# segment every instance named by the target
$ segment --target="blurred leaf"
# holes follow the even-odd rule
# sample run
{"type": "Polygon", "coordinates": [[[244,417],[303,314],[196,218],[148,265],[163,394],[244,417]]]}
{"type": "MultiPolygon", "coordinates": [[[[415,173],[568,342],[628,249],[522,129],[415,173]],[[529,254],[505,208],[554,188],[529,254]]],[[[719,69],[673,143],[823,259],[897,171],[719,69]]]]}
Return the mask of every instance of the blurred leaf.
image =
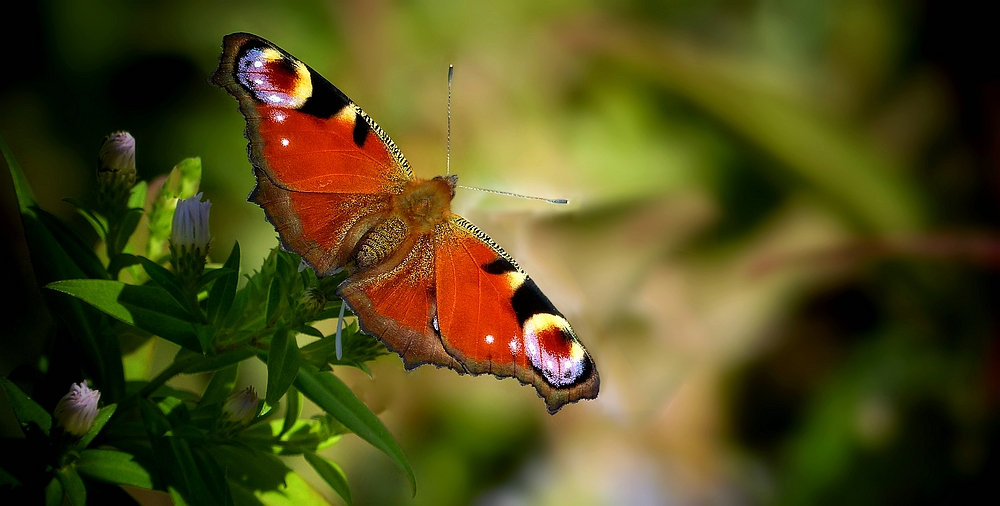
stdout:
{"type": "Polygon", "coordinates": [[[104,449],[89,449],[81,451],[79,458],[74,464],[78,472],[86,477],[111,483],[134,486],[145,489],[153,489],[156,485],[155,476],[143,465],[135,461],[135,455],[121,451],[104,449]]]}
{"type": "Polygon", "coordinates": [[[47,287],[76,297],[119,320],[164,338],[191,350],[201,350],[193,319],[190,314],[177,304],[167,291],[158,287],[129,285],[117,281],[80,279],[52,282],[47,287]]]}
{"type": "Polygon", "coordinates": [[[336,464],[312,452],[305,452],[303,455],[305,459],[313,468],[331,487],[336,492],[341,496],[348,505],[352,504],[350,489],[346,477],[340,467],[336,464]]]}
{"type": "Polygon", "coordinates": [[[61,485],[70,503],[74,506],[85,506],[87,498],[86,488],[81,478],[74,468],[70,466],[65,466],[56,469],[56,477],[61,485]]]}
{"type": "Polygon", "coordinates": [[[331,373],[320,372],[314,368],[304,365],[299,372],[294,384],[304,395],[351,430],[360,437],[388,455],[403,471],[410,483],[412,492],[416,494],[416,483],[414,474],[402,451],[390,433],[376,416],[354,394],[344,383],[331,373]]]}
{"type": "Polygon", "coordinates": [[[295,380],[300,365],[299,352],[294,333],[280,324],[272,337],[267,358],[267,388],[265,400],[270,406],[276,406],[278,402],[295,380]]]}
{"type": "Polygon", "coordinates": [[[22,169],[9,149],[2,137],[0,137],[0,149],[8,165],[19,207],[21,214],[32,214],[32,208],[37,206],[37,201],[25,175],[22,169]]]}
{"type": "Polygon", "coordinates": [[[14,488],[24,485],[16,477],[12,475],[0,466],[0,487],[14,488]]]}
{"type": "Polygon", "coordinates": [[[170,233],[174,211],[178,199],[185,199],[194,196],[197,192],[201,177],[201,163],[199,158],[189,158],[182,161],[176,165],[165,179],[158,195],[153,201],[148,217],[149,229],[149,238],[147,244],[147,257],[157,259],[164,255],[167,250],[167,243],[170,233]]]}
{"type": "Polygon", "coordinates": [[[0,383],[6,395],[9,404],[15,416],[22,427],[32,423],[36,425],[47,435],[48,435],[52,425],[52,419],[50,414],[28,396],[18,387],[6,378],[0,377],[0,383]]]}
{"type": "Polygon", "coordinates": [[[56,477],[53,477],[49,482],[45,488],[45,506],[62,506],[64,495],[63,487],[60,480],[56,477]]]}

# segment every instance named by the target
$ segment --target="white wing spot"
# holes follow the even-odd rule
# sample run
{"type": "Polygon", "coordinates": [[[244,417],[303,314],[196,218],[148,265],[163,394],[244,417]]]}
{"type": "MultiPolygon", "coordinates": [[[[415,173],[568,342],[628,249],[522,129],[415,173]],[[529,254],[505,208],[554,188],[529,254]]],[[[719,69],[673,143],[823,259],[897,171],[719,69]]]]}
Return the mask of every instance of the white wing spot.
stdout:
{"type": "Polygon", "coordinates": [[[276,113],[274,116],[274,120],[277,122],[283,122],[286,118],[285,114],[280,113],[276,113]]]}
{"type": "Polygon", "coordinates": [[[261,68],[263,67],[263,63],[260,61],[255,61],[254,60],[253,65],[255,68],[261,68]]]}
{"type": "Polygon", "coordinates": [[[282,146],[288,146],[290,142],[287,138],[282,138],[281,141],[282,146]]]}
{"type": "Polygon", "coordinates": [[[512,355],[516,355],[519,351],[520,349],[520,345],[518,341],[516,336],[512,338],[511,339],[508,344],[511,351],[512,355]]]}
{"type": "Polygon", "coordinates": [[[485,342],[488,344],[493,344],[494,340],[494,336],[490,335],[486,335],[485,338],[485,342]]]}

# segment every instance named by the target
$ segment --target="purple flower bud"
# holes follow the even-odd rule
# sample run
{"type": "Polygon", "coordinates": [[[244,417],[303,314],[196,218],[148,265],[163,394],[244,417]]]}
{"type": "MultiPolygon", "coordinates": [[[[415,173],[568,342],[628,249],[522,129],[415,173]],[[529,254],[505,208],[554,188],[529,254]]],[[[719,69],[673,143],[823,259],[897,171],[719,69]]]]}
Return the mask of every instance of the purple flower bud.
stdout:
{"type": "Polygon", "coordinates": [[[83,436],[90,430],[93,425],[98,412],[97,404],[100,398],[100,392],[95,389],[90,389],[85,382],[72,385],[69,393],[64,396],[57,404],[54,413],[57,423],[67,432],[76,436],[83,436]]]}
{"type": "Polygon", "coordinates": [[[223,408],[223,421],[244,426],[248,424],[253,420],[257,413],[258,403],[258,396],[252,386],[247,388],[239,392],[230,395],[226,401],[223,408]]]}

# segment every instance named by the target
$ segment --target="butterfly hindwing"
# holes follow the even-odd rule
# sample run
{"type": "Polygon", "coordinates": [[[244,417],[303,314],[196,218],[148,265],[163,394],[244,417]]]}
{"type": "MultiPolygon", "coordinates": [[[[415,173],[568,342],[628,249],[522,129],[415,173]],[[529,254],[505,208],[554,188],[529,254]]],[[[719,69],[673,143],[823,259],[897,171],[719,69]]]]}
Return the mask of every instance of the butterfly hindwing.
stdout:
{"type": "Polygon", "coordinates": [[[579,342],[571,326],[534,283],[499,246],[471,223],[453,214],[445,237],[438,241],[436,253],[438,321],[445,349],[474,374],[487,373],[518,378],[522,383],[533,385],[552,413],[568,402],[597,397],[599,378],[590,356],[579,342]]]}

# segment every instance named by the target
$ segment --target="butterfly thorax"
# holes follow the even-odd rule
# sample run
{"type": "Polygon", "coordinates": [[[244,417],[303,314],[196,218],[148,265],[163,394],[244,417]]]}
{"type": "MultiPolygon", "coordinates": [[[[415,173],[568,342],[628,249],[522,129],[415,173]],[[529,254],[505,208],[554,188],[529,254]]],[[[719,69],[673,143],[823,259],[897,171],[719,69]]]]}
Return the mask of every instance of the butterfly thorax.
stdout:
{"type": "Polygon", "coordinates": [[[454,195],[454,189],[457,182],[457,175],[439,176],[429,180],[414,179],[409,182],[403,192],[393,198],[393,207],[396,214],[406,221],[407,226],[414,232],[421,234],[431,233],[438,225],[447,221],[450,217],[450,203],[454,195]]]}

